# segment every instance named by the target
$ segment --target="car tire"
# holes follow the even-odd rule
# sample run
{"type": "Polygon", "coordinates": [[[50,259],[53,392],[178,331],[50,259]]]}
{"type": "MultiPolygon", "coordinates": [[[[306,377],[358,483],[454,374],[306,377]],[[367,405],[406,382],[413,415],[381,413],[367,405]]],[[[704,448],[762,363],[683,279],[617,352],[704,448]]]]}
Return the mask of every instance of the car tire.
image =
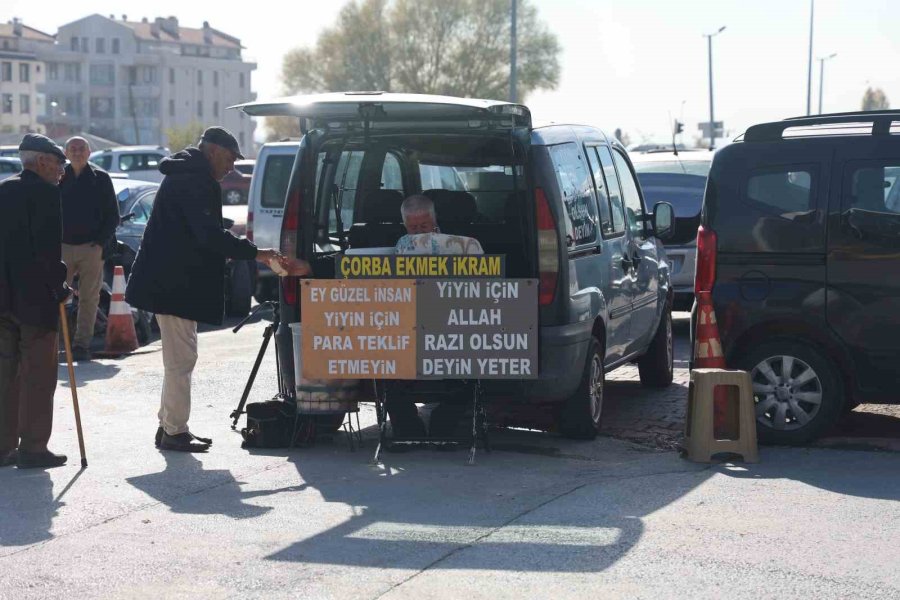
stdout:
{"type": "Polygon", "coordinates": [[[278,299],[277,279],[269,277],[267,278],[258,278],[254,295],[254,298],[260,303],[267,301],[277,301],[278,299]]]}
{"type": "Polygon", "coordinates": [[[591,338],[583,373],[580,383],[576,391],[564,403],[560,414],[558,427],[561,435],[567,438],[581,440],[591,440],[595,439],[601,427],[602,419],[603,402],[605,393],[605,373],[603,362],[604,356],[602,344],[595,338],[591,338]]]}
{"type": "Polygon", "coordinates": [[[659,325],[647,351],[638,361],[638,365],[640,380],[644,387],[661,388],[667,387],[673,382],[674,366],[674,340],[671,310],[667,306],[659,325]]]}
{"type": "Polygon", "coordinates": [[[843,385],[838,369],[822,350],[815,346],[793,338],[783,338],[760,343],[744,352],[737,365],[751,374],[757,418],[757,437],[761,443],[780,445],[802,445],[822,435],[836,423],[844,408],[843,385]],[[794,404],[804,416],[798,418],[794,404]],[[777,422],[784,424],[776,428],[777,422]]]}
{"type": "Polygon", "coordinates": [[[249,313],[251,305],[252,291],[252,280],[249,266],[246,261],[233,261],[231,265],[231,270],[230,285],[227,306],[227,314],[231,317],[244,317],[249,313]]]}
{"type": "Polygon", "coordinates": [[[232,189],[225,192],[224,195],[224,204],[231,205],[239,205],[244,203],[244,194],[240,190],[236,190],[232,189]]]}

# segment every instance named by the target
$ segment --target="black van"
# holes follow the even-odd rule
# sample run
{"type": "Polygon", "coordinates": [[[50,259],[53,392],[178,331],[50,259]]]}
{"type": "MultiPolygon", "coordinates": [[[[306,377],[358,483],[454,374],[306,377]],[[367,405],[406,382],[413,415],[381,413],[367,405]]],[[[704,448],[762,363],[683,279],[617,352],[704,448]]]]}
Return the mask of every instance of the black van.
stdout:
{"type": "Polygon", "coordinates": [[[751,371],[760,440],[772,443],[804,443],[825,432],[843,412],[863,402],[900,402],[900,206],[900,111],[831,114],[753,125],[737,142],[720,150],[714,158],[706,190],[697,245],[696,291],[711,291],[727,363],[751,371]]]}
{"type": "MultiPolygon", "coordinates": [[[[300,119],[303,133],[288,188],[281,237],[281,251],[310,261],[316,279],[335,276],[335,255],[347,252],[389,252],[405,232],[399,207],[406,196],[422,193],[433,199],[441,232],[476,238],[487,254],[505,254],[507,277],[539,279],[539,379],[526,381],[486,381],[483,388],[497,411],[505,423],[551,428],[575,438],[594,438],[601,424],[605,372],[637,360],[644,384],[664,387],[672,382],[671,286],[664,252],[658,239],[673,230],[673,207],[661,202],[651,215],[646,208],[626,150],[594,128],[564,125],[533,128],[527,107],[504,102],[409,94],[350,92],[255,102],[240,107],[251,116],[293,116],[300,119]]],[[[285,393],[294,394],[290,323],[300,321],[297,279],[284,278],[280,293],[282,323],[277,334],[285,393]]],[[[427,401],[435,382],[415,382],[401,388],[417,401],[427,401]]]]}

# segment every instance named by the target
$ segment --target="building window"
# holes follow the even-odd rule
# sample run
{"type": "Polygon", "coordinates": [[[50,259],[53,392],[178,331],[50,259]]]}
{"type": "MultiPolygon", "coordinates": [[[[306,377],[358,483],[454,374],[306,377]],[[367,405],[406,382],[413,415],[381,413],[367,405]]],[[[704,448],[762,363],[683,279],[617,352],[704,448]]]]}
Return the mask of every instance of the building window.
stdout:
{"type": "Polygon", "coordinates": [[[79,49],[79,41],[78,37],[73,37],[72,39],[71,37],[71,42],[70,47],[71,51],[77,52],[79,49]]]}
{"type": "Polygon", "coordinates": [[[143,68],[143,82],[149,84],[156,83],[158,78],[157,73],[157,67],[148,66],[143,68]]]}
{"type": "Polygon", "coordinates": [[[2,81],[12,81],[12,62],[3,62],[2,65],[2,81]]]}
{"type": "Polygon", "coordinates": [[[169,116],[174,117],[175,115],[175,102],[172,98],[169,101],[169,116]]]}
{"type": "Polygon", "coordinates": [[[84,54],[89,52],[89,38],[85,37],[81,37],[81,50],[84,54]]]}
{"type": "Polygon", "coordinates": [[[112,41],[112,54],[119,54],[120,52],[120,42],[119,38],[113,38],[112,41]]]}
{"type": "Polygon", "coordinates": [[[199,117],[203,117],[203,106],[202,101],[197,101],[197,116],[199,117]]]}
{"type": "Polygon", "coordinates": [[[27,63],[19,63],[19,72],[20,70],[19,78],[20,82],[26,83],[30,81],[30,65],[27,63]]]}
{"type": "Polygon", "coordinates": [[[219,117],[219,103],[218,101],[214,101],[213,106],[213,116],[215,117],[219,117]]]}
{"type": "Polygon", "coordinates": [[[97,85],[114,85],[114,66],[110,64],[92,64],[90,67],[90,83],[97,85]]]}
{"type": "Polygon", "coordinates": [[[0,97],[0,100],[2,100],[2,112],[8,114],[13,112],[13,98],[12,94],[2,94],[2,97],[0,97]]]}
{"type": "Polygon", "coordinates": [[[245,78],[244,73],[240,73],[239,78],[239,87],[243,89],[245,86],[245,78]]]}
{"type": "Polygon", "coordinates": [[[98,54],[105,54],[105,38],[96,38],[95,43],[95,52],[98,54]]]}
{"type": "Polygon", "coordinates": [[[82,105],[81,100],[82,96],[80,94],[76,96],[66,96],[64,100],[64,109],[66,114],[80,116],[82,113],[82,105]]]}
{"type": "Polygon", "coordinates": [[[175,71],[172,67],[169,70],[169,84],[174,85],[175,83],[175,71]]]}
{"type": "Polygon", "coordinates": [[[213,85],[218,88],[219,82],[219,74],[216,70],[213,74],[213,85]]]}
{"type": "Polygon", "coordinates": [[[51,80],[58,80],[58,64],[52,62],[48,64],[48,78],[51,80]]]}
{"type": "Polygon", "coordinates": [[[115,114],[113,98],[107,97],[90,97],[90,117],[95,118],[114,118],[115,114]]]}
{"type": "Polygon", "coordinates": [[[81,82],[81,65],[77,63],[66,63],[64,71],[64,80],[68,82],[81,82]]]}
{"type": "Polygon", "coordinates": [[[31,110],[30,96],[27,94],[20,94],[20,114],[30,114],[31,110]]]}
{"type": "Polygon", "coordinates": [[[202,86],[203,84],[203,72],[199,70],[197,72],[197,84],[202,86]]]}

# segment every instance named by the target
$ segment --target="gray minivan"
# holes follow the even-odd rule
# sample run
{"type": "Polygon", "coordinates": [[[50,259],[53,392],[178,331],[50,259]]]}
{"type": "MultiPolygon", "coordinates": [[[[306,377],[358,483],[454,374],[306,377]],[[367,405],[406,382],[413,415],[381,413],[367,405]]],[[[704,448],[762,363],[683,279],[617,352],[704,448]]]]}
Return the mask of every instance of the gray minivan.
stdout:
{"type": "MultiPolygon", "coordinates": [[[[485,381],[482,388],[491,401],[494,423],[554,429],[571,438],[591,439],[597,435],[602,417],[605,373],[622,365],[637,361],[642,384],[665,387],[672,382],[673,364],[670,273],[661,241],[673,231],[673,207],[662,201],[648,214],[626,149],[595,128],[572,125],[533,127],[527,107],[498,101],[409,94],[347,92],[253,102],[240,106],[250,116],[293,116],[300,119],[302,135],[286,195],[280,242],[282,252],[309,260],[316,278],[335,277],[335,256],[350,250],[391,247],[405,233],[399,207],[405,197],[419,192],[433,199],[441,232],[477,238],[486,253],[506,255],[507,277],[539,279],[539,379],[524,381],[485,381]]],[[[280,291],[280,326],[276,334],[284,394],[293,397],[294,377],[290,323],[301,320],[297,279],[283,278],[280,291]]],[[[434,382],[406,382],[398,391],[420,402],[428,399],[423,390],[434,389],[434,382]]]]}

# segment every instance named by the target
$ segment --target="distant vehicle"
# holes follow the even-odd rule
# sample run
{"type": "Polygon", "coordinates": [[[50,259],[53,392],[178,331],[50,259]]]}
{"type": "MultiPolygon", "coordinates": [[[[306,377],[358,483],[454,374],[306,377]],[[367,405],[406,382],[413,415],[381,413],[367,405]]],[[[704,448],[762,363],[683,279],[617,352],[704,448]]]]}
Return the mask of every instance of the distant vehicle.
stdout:
{"type": "Polygon", "coordinates": [[[675,232],[665,244],[666,252],[670,265],[674,295],[674,310],[690,311],[693,301],[697,227],[700,221],[700,213],[707,177],[712,161],[713,153],[706,150],[679,151],[677,155],[669,148],[665,151],[654,151],[641,154],[630,153],[647,204],[650,208],[660,201],[669,202],[674,208],[676,216],[675,232]]]}
{"type": "Polygon", "coordinates": [[[727,364],[750,372],[756,404],[757,430],[760,441],[783,444],[805,443],[828,431],[843,412],[862,402],[900,402],[900,242],[900,110],[801,117],[750,127],[739,140],[719,150],[713,160],[706,189],[697,244],[696,290],[711,293],[727,364]]]}
{"type": "MultiPolygon", "coordinates": [[[[151,214],[154,201],[159,187],[158,183],[129,179],[113,179],[113,186],[117,196],[121,221],[116,233],[118,239],[129,249],[122,252],[121,265],[129,273],[151,214]]],[[[226,268],[226,311],[229,316],[243,316],[249,313],[255,277],[254,261],[228,261],[226,268]]],[[[225,224],[235,235],[243,235],[246,219],[245,207],[223,207],[225,224]],[[239,210],[228,211],[231,208],[239,210]]]]}
{"type": "Polygon", "coordinates": [[[251,159],[236,161],[234,170],[228,173],[220,183],[222,191],[222,197],[223,205],[243,205],[247,204],[252,175],[256,161],[251,159]]]}
{"type": "Polygon", "coordinates": [[[162,146],[123,146],[95,151],[90,154],[90,160],[104,170],[111,174],[121,173],[130,178],[144,181],[161,182],[163,175],[158,171],[159,162],[170,154],[169,149],[162,146]]]}
{"type": "Polygon", "coordinates": [[[22,168],[22,164],[19,158],[15,158],[10,156],[0,157],[0,181],[21,172],[22,168]]]}
{"type": "MultiPolygon", "coordinates": [[[[390,253],[405,231],[400,211],[404,197],[422,193],[433,200],[441,232],[478,239],[486,253],[506,256],[506,277],[538,279],[539,378],[485,385],[485,393],[510,408],[506,423],[552,428],[571,438],[593,439],[602,421],[605,373],[636,361],[643,385],[662,388],[672,383],[673,359],[670,282],[665,253],[659,239],[670,234],[675,213],[668,203],[658,203],[652,213],[646,208],[626,150],[594,127],[567,125],[532,127],[530,111],[524,106],[495,101],[424,95],[356,92],[327,94],[243,105],[248,115],[305,118],[313,125],[302,142],[263,147],[251,190],[251,210],[271,205],[271,222],[281,222],[281,235],[267,231],[265,241],[258,235],[259,213],[253,218],[255,240],[310,262],[316,278],[334,278],[335,258],[346,252],[390,253]],[[360,126],[361,115],[378,114],[378,127],[360,126]],[[277,177],[266,178],[269,167],[277,177]]],[[[293,391],[292,340],[287,324],[301,321],[297,277],[284,277],[280,286],[279,368],[285,388],[293,391]]],[[[414,398],[428,382],[410,382],[403,392],[414,398]]]]}
{"type": "Polygon", "coordinates": [[[19,152],[18,145],[0,145],[0,157],[9,157],[18,158],[19,152]]]}
{"type": "MultiPolygon", "coordinates": [[[[282,221],[286,194],[291,172],[299,146],[299,141],[285,141],[263,144],[257,157],[253,175],[251,179],[247,207],[247,224],[246,237],[252,241],[259,247],[275,248],[279,247],[282,221]]],[[[258,301],[272,300],[277,299],[277,289],[278,277],[265,265],[259,264],[257,268],[255,296],[258,301]]]]}

